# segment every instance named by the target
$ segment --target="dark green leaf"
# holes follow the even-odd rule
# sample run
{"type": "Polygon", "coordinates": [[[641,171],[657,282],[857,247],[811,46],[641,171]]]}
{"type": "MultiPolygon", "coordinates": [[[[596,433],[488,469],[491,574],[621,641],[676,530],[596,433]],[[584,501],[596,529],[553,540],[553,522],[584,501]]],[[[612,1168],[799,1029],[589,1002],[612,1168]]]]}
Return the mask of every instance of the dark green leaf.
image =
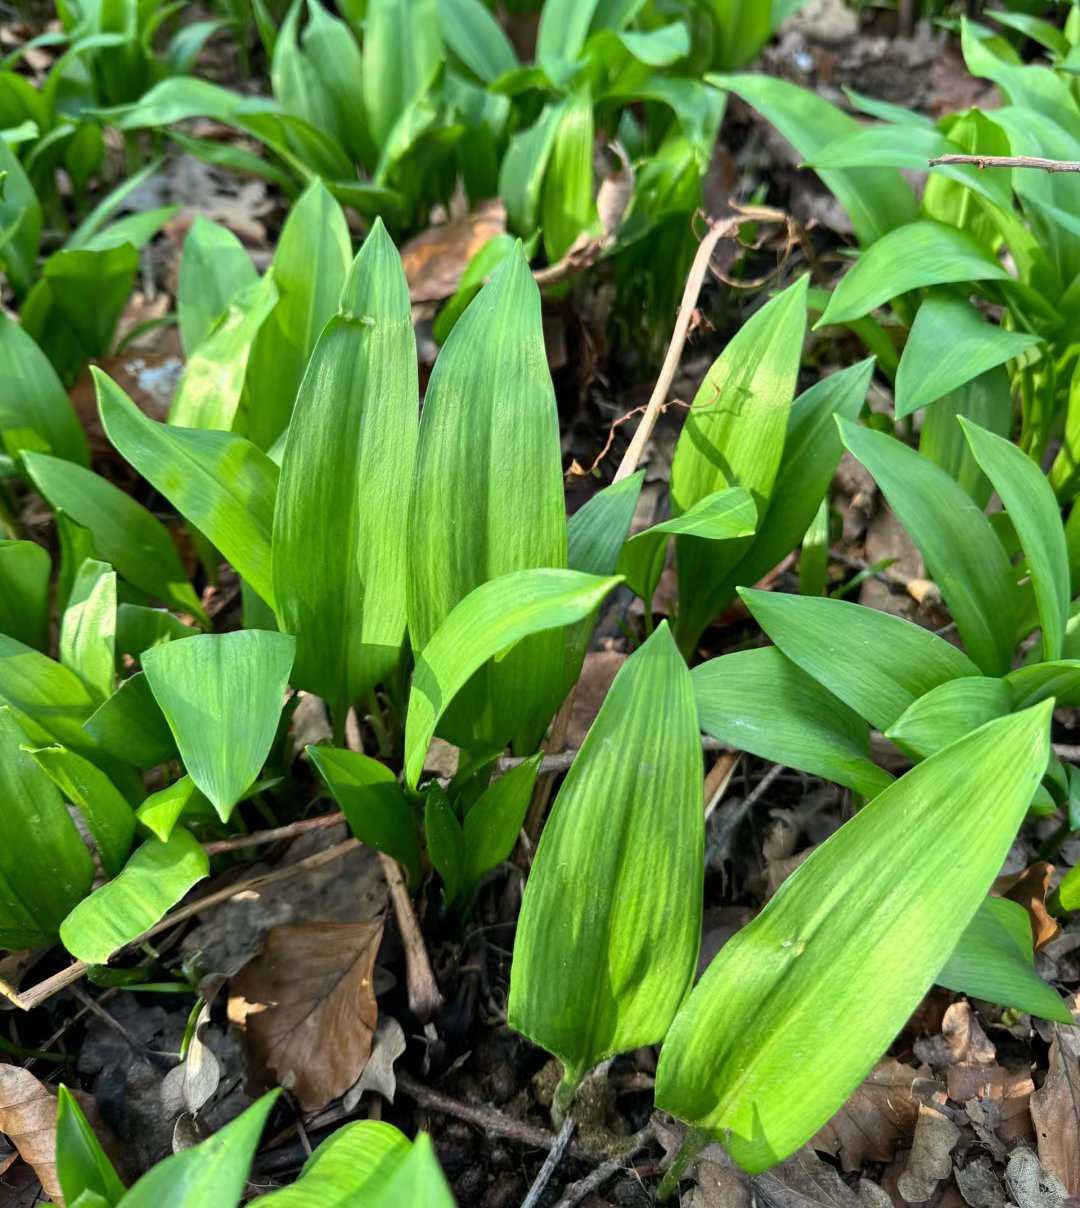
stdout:
{"type": "Polygon", "coordinates": [[[0,433],[9,452],[28,448],[53,454],[85,466],[89,461],[87,439],[75,411],[49,359],[31,336],[12,319],[0,312],[0,370],[5,386],[0,403],[0,433]]]}
{"type": "Polygon", "coordinates": [[[46,650],[49,642],[49,594],[51,562],[48,552],[35,542],[19,540],[0,541],[0,632],[39,650],[46,650]]]}

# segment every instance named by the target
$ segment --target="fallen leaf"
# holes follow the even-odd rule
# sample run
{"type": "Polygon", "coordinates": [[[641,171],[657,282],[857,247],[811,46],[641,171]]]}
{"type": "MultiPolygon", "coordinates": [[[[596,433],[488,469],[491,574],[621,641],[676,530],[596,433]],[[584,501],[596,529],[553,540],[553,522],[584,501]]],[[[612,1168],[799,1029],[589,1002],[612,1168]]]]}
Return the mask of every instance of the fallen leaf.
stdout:
{"type": "Polygon", "coordinates": [[[945,1012],[942,1022],[940,1035],[916,1040],[913,1045],[916,1054],[921,1060],[938,1069],[944,1069],[961,1064],[993,1064],[996,1060],[996,1051],[979,1024],[968,1002],[959,1001],[950,1005],[945,1012]]]}
{"type": "Polygon", "coordinates": [[[46,1195],[59,1203],[63,1202],[56,1172],[55,1153],[57,1101],[55,1095],[28,1070],[10,1064],[0,1064],[0,1129],[14,1145],[23,1161],[32,1167],[46,1195]]]}
{"type": "Polygon", "coordinates": [[[1006,1198],[1002,1179],[995,1170],[992,1159],[984,1154],[976,1157],[962,1168],[958,1166],[954,1170],[954,1177],[962,1196],[970,1208],[1005,1208],[1006,1198]]]}
{"type": "Polygon", "coordinates": [[[1067,1190],[1054,1175],[1043,1167],[1035,1152],[1025,1147],[1019,1147],[1010,1155],[1005,1175],[1006,1185],[1017,1208],[1062,1208],[1068,1198],[1067,1190]]]}
{"type": "Polygon", "coordinates": [[[817,1157],[810,1144],[771,1170],[751,1180],[751,1187],[756,1196],[771,1208],[856,1208],[860,1201],[855,1192],[845,1184],[835,1169],[817,1157]]]}
{"type": "Polygon", "coordinates": [[[940,1182],[952,1174],[952,1152],[960,1138],[960,1130],[948,1115],[936,1108],[921,1104],[919,1110],[907,1167],[897,1180],[898,1189],[907,1203],[921,1203],[930,1199],[940,1182]]]}
{"type": "Polygon", "coordinates": [[[405,1053],[407,1043],[403,1030],[399,1022],[392,1016],[379,1016],[370,1055],[359,1079],[343,1096],[342,1107],[346,1113],[353,1113],[365,1092],[370,1091],[378,1094],[393,1105],[396,1090],[396,1078],[394,1072],[394,1062],[405,1053]]]}
{"type": "Polygon", "coordinates": [[[573,750],[579,749],[588,731],[595,719],[616,675],[628,656],[624,653],[611,650],[597,650],[586,654],[574,697],[566,739],[566,747],[573,750]]]}
{"type": "Polygon", "coordinates": [[[462,275],[475,254],[493,238],[506,232],[506,211],[502,199],[494,198],[484,202],[461,218],[428,229],[407,242],[401,249],[401,257],[409,287],[411,301],[415,303],[440,301],[453,295],[462,275]]]}
{"type": "Polygon", "coordinates": [[[246,1017],[246,1042],[256,1082],[267,1071],[272,1071],[281,1085],[292,1092],[305,1111],[320,1110],[355,1083],[370,1055],[378,1015],[372,978],[383,927],[382,916],[355,923],[312,923],[275,927],[266,935],[262,952],[232,979],[232,991],[255,1007],[246,1017]]]}
{"type": "Polygon", "coordinates": [[[184,1061],[166,1074],[161,1086],[162,1105],[168,1119],[175,1119],[183,1113],[197,1113],[216,1092],[221,1080],[221,1069],[217,1057],[204,1041],[202,1034],[210,1020],[210,1005],[204,1002],[195,1025],[184,1061]]]}
{"type": "Polygon", "coordinates": [[[994,892],[1019,904],[1028,912],[1031,922],[1034,946],[1036,953],[1060,933],[1060,924],[1048,914],[1045,902],[1050,888],[1050,880],[1054,866],[1043,860],[1032,865],[1017,875],[998,878],[994,886],[994,892]]]}
{"type": "Polygon", "coordinates": [[[879,1062],[843,1107],[813,1139],[811,1143],[815,1149],[830,1153],[839,1158],[843,1171],[858,1171],[865,1161],[892,1162],[898,1150],[911,1145],[920,1108],[912,1093],[912,1087],[917,1075],[913,1068],[892,1058],[885,1058],[879,1062]]]}
{"type": "Polygon", "coordinates": [[[616,140],[611,145],[611,149],[618,159],[620,166],[605,176],[599,186],[596,201],[597,211],[604,237],[612,241],[622,222],[634,192],[635,174],[625,148],[616,140]]]}
{"type": "Polygon", "coordinates": [[[1048,1071],[1042,1087],[1031,1095],[1030,1110],[1035,1129],[1039,1158],[1045,1168],[1057,1178],[1071,1196],[1080,1196],[1080,1028],[1056,1026],[1048,1061],[1048,1071]]]}

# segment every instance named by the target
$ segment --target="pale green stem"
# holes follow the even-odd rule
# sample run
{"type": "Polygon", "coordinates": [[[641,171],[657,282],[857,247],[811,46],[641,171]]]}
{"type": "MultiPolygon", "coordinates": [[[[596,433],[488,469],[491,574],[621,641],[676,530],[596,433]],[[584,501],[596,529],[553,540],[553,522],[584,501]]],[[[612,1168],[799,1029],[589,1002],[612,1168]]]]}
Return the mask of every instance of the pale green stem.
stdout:
{"type": "Polygon", "coordinates": [[[657,1192],[657,1202],[664,1203],[676,1188],[687,1168],[696,1158],[700,1152],[712,1139],[711,1134],[704,1130],[690,1128],[662,1180],[657,1192]]]}

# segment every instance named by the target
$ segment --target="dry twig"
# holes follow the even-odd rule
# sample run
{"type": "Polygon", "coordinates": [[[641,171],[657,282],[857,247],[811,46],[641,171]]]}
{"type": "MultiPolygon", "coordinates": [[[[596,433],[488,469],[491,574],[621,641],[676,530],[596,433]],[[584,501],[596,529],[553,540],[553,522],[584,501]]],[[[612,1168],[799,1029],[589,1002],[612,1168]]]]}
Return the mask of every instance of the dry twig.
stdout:
{"type": "Polygon", "coordinates": [[[929,166],[969,165],[980,169],[993,168],[1005,168],[1032,169],[1055,173],[1060,172],[1071,173],[1080,172],[1080,162],[1024,156],[993,156],[958,154],[947,154],[929,161],[929,166]]]}

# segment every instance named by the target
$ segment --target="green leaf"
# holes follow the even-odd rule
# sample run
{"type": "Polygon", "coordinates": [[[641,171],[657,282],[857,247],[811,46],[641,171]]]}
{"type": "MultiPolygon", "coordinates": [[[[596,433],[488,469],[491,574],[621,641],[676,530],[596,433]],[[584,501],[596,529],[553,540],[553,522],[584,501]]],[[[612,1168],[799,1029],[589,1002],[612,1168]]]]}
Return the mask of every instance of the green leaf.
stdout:
{"type": "Polygon", "coordinates": [[[541,191],[555,139],[561,120],[564,106],[560,104],[547,104],[533,125],[512,135],[500,167],[498,189],[506,204],[508,227],[522,236],[531,235],[538,225],[541,191]]]}
{"type": "Polygon", "coordinates": [[[935,978],[936,984],[957,992],[1021,1010],[1040,1017],[1071,1025],[1074,1019],[1064,1001],[1033,969],[1034,956],[1030,917],[1023,907],[1007,899],[988,896],[982,903],[943,968],[935,978]]]}
{"type": "Polygon", "coordinates": [[[167,611],[123,602],[117,609],[116,652],[138,659],[144,651],[163,642],[195,636],[198,631],[180,620],[167,611]]]}
{"type": "Polygon", "coordinates": [[[944,283],[1008,279],[1008,273],[971,236],[952,227],[928,221],[918,221],[893,230],[871,245],[838,284],[825,311],[815,325],[815,329],[864,316],[881,305],[911,290],[944,283]]]}
{"type": "Polygon", "coordinates": [[[603,578],[569,570],[537,569],[514,572],[489,581],[474,590],[456,607],[417,656],[405,729],[405,764],[407,784],[415,788],[423,768],[426,753],[443,713],[478,669],[492,657],[531,634],[572,624],[590,615],[621,580],[617,577],[603,578]]]}
{"type": "MultiPolygon", "coordinates": [[[[781,461],[800,360],[806,320],[806,293],[808,278],[803,278],[760,309],[736,334],[706,375],[687,417],[676,448],[671,471],[672,512],[680,515],[704,498],[726,487],[740,486],[751,494],[759,516],[766,512],[781,461]]],[[[688,536],[675,541],[680,605],[677,634],[683,652],[692,649],[701,633],[721,605],[720,591],[729,572],[745,553],[748,543],[717,544],[688,536]]]]}
{"type": "Polygon", "coordinates": [[[985,726],[918,765],[842,826],[789,878],[761,913],[722,948],[667,1033],[657,1073],[656,1104],[705,1135],[721,1141],[734,1160],[750,1174],[760,1173],[795,1151],[846,1101],[922,999],[970,923],[1009,849],[1048,761],[1050,702],[985,726]],[[987,810],[987,785],[993,785],[993,810],[987,810]]]}
{"type": "Polygon", "coordinates": [[[15,321],[0,312],[0,370],[5,386],[0,402],[0,430],[9,453],[26,448],[50,453],[85,466],[89,463],[88,445],[84,430],[61,382],[48,358],[32,337],[15,321]]]}
{"type": "Polygon", "coordinates": [[[132,497],[102,477],[80,466],[44,454],[25,452],[23,464],[35,486],[55,510],[63,509],[72,520],[90,531],[97,554],[135,587],[204,621],[205,614],[185,574],[175,545],[167,529],[132,497]]]}
{"type": "Polygon", "coordinates": [[[714,738],[764,759],[802,770],[846,786],[871,798],[891,784],[894,777],[871,761],[869,726],[860,716],[777,649],[772,647],[738,652],[707,661],[691,671],[700,728],[714,738]]]}
{"type": "MultiPolygon", "coordinates": [[[[562,257],[577,238],[593,224],[596,214],[593,198],[594,175],[593,160],[595,136],[592,99],[587,91],[574,94],[563,105],[541,191],[541,219],[544,246],[549,262],[554,263],[562,257]]],[[[576,0],[578,7],[584,7],[580,0],[576,0]]],[[[553,0],[547,0],[547,8],[553,0]]]]}
{"type": "Polygon", "coordinates": [[[108,564],[88,558],[76,573],[68,601],[62,616],[59,643],[59,660],[82,680],[95,705],[100,704],[112,694],[115,684],[115,641],[117,606],[116,574],[108,564]]]}
{"type": "Polygon", "coordinates": [[[913,702],[940,684],[962,677],[978,675],[978,669],[962,652],[928,630],[898,617],[837,599],[805,597],[744,589],[738,592],[756,621],[786,656],[881,731],[887,730],[913,702]]]}
{"type": "Polygon", "coordinates": [[[365,1208],[454,1208],[454,1199],[438,1161],[430,1137],[425,1133],[420,1133],[405,1158],[378,1195],[372,1195],[365,1200],[365,1208]]]}
{"type": "Polygon", "coordinates": [[[981,509],[985,508],[993,492],[992,484],[979,467],[956,419],[963,416],[1002,436],[1010,436],[1013,426],[1011,389],[1008,375],[1004,368],[999,367],[958,387],[925,411],[920,435],[919,452],[944,470],[959,483],[981,509]]]}
{"type": "Polygon", "coordinates": [[[159,1162],[138,1180],[123,1198],[122,1208],[203,1208],[211,1204],[216,1208],[236,1208],[243,1197],[250,1165],[268,1116],[279,1093],[275,1091],[261,1097],[239,1117],[204,1141],[159,1162]]]}
{"type": "Polygon", "coordinates": [[[0,192],[0,263],[12,287],[19,296],[25,295],[34,281],[42,227],[42,210],[35,191],[17,156],[4,140],[0,140],[0,172],[3,178],[3,188],[0,192]]]}
{"type": "Polygon", "coordinates": [[[117,1205],[125,1192],[125,1188],[73,1095],[62,1083],[58,1089],[56,1133],[56,1172],[65,1200],[70,1204],[81,1194],[88,1191],[100,1196],[106,1205],[117,1205]]]}
{"type": "Polygon", "coordinates": [[[948,474],[893,437],[840,420],[841,437],[847,449],[870,471],[890,506],[924,557],[928,572],[943,593],[970,657],[986,675],[1000,675],[1008,671],[1017,638],[1019,603],[1013,573],[1006,553],[986,516],[948,474]]]}
{"type": "Polygon", "coordinates": [[[179,272],[178,315],[181,342],[186,355],[190,356],[203,342],[225,313],[230,303],[237,295],[257,282],[257,274],[249,255],[234,233],[197,213],[185,238],[179,272]]]}
{"type": "Polygon", "coordinates": [[[462,892],[470,893],[488,872],[495,868],[511,854],[523,826],[543,756],[540,752],[524,761],[494,781],[467,810],[463,823],[464,841],[463,864],[461,876],[462,892]]]}
{"type": "Polygon", "coordinates": [[[913,702],[886,731],[886,736],[912,758],[918,760],[936,752],[988,722],[1011,713],[1014,707],[1012,693],[1006,680],[976,676],[965,676],[938,685],[913,702]]]}
{"type": "Polygon", "coordinates": [[[103,867],[108,875],[113,876],[119,872],[130,849],[135,830],[135,815],[129,803],[105,773],[81,755],[62,746],[54,745],[30,750],[34,759],[61,791],[65,800],[78,809],[99,851],[103,867]]]}
{"type": "Polygon", "coordinates": [[[139,937],[157,922],[200,880],[209,875],[209,858],[189,831],[182,828],[174,831],[167,843],[151,838],[136,849],[120,873],[78,904],[66,917],[60,927],[61,940],[72,955],[89,964],[105,964],[116,951],[139,937]]]}
{"type": "Polygon", "coordinates": [[[1036,600],[1042,633],[1042,658],[1049,661],[1060,657],[1070,602],[1069,561],[1060,509],[1053,490],[1038,464],[1011,442],[971,422],[959,419],[969,446],[1000,498],[1016,531],[1027,562],[1036,600]]]}
{"type": "Polygon", "coordinates": [[[1054,696],[1059,706],[1074,707],[1080,704],[1080,660],[1068,659],[1030,664],[1010,672],[1004,677],[1012,692],[1015,708],[1023,708],[1054,696]]]}
{"type": "Polygon", "coordinates": [[[645,601],[649,608],[663,570],[669,536],[673,535],[713,541],[729,541],[753,535],[757,519],[757,510],[751,495],[740,487],[728,487],[706,496],[681,514],[653,526],[629,539],[624,546],[618,562],[618,572],[625,576],[628,586],[645,601]]]}
{"type": "Polygon", "coordinates": [[[643,469],[603,489],[593,496],[570,517],[567,523],[567,564],[570,569],[598,575],[613,575],[635,514],[645,475],[643,469]]]}
{"type": "Polygon", "coordinates": [[[351,269],[339,312],[321,335],[299,395],[286,446],[274,522],[274,581],[279,625],[297,639],[295,683],[325,698],[336,713],[343,713],[397,666],[406,630],[407,525],[410,484],[417,440],[418,389],[416,352],[408,288],[399,255],[378,219],[351,269]]]}
{"type": "Polygon", "coordinates": [[[584,47],[598,0],[547,0],[542,9],[537,33],[536,60],[541,63],[544,59],[576,59],[584,47]]]}
{"type": "Polygon", "coordinates": [[[292,636],[258,629],[199,636],[158,646],[144,653],[142,662],[146,678],[175,738],[188,773],[224,821],[256,780],[268,754],[278,725],[296,647],[292,636]]]}
{"type": "Polygon", "coordinates": [[[508,1009],[509,1025],[562,1060],[565,1072],[557,1101],[563,1109],[586,1072],[610,1055],[661,1041],[692,984],[700,938],[703,874],[703,825],[702,764],[692,681],[665,622],[621,667],[552,807],[527,881],[515,941],[508,1009]]]}
{"type": "MultiPolygon", "coordinates": [[[[544,348],[539,293],[520,248],[502,263],[454,328],[437,361],[425,395],[409,510],[407,590],[409,633],[414,651],[421,654],[454,607],[477,586],[503,575],[533,567],[562,568],[566,563],[566,524],[557,410],[544,348]]],[[[479,674],[439,731],[458,745],[500,749],[509,739],[530,754],[564,694],[562,635],[556,632],[536,636],[479,674]]]]}
{"type": "Polygon", "coordinates": [[[85,753],[92,745],[81,727],[93,710],[93,702],[81,680],[67,668],[38,651],[4,635],[0,635],[0,704],[8,704],[20,715],[20,723],[35,742],[46,743],[57,740],[85,753]]]}
{"type": "Polygon", "coordinates": [[[137,821],[163,843],[167,843],[175,826],[188,804],[195,799],[202,799],[190,777],[186,775],[170,785],[147,797],[136,811],[137,821]]]}
{"type": "Polygon", "coordinates": [[[518,67],[517,57],[507,36],[499,22],[481,0],[437,0],[442,38],[449,50],[482,82],[488,84],[518,67]]]}
{"type": "Polygon", "coordinates": [[[277,287],[272,272],[233,298],[223,316],[210,334],[188,358],[170,409],[169,422],[177,426],[232,431],[236,422],[250,353],[257,334],[278,301],[277,287]]]}
{"type": "Polygon", "coordinates": [[[369,0],[364,39],[364,71],[360,81],[363,98],[375,144],[382,149],[389,139],[394,126],[410,106],[427,88],[441,59],[441,39],[437,0],[369,0]]]}
{"type": "Polygon", "coordinates": [[[279,473],[277,466],[250,442],[235,434],[159,424],[147,418],[118,385],[95,367],[93,371],[102,426],[113,445],[175,508],[214,544],[252,587],[268,604],[274,601],[271,565],[271,536],[279,473]]]}
{"type": "MultiPolygon", "coordinates": [[[[177,757],[177,748],[165,718],[152,693],[145,675],[141,672],[120,683],[116,692],[85,721],[83,732],[75,731],[84,743],[87,737],[98,747],[114,758],[140,768],[154,767],[177,757]]],[[[4,688],[0,682],[0,695],[4,688]]]]}
{"type": "Polygon", "coordinates": [[[411,1150],[409,1142],[395,1127],[381,1121],[363,1120],[342,1126],[318,1146],[308,1159],[295,1183],[262,1197],[263,1203],[259,1208],[309,1208],[316,1203],[321,1208],[355,1208],[358,1196],[363,1196],[365,1205],[378,1203],[375,1197],[383,1194],[411,1150]]]}
{"type": "MultiPolygon", "coordinates": [[[[272,273],[279,300],[257,333],[249,362],[246,387],[252,401],[248,424],[251,439],[261,448],[269,448],[288,425],[309,358],[327,322],[337,313],[352,256],[349,231],[342,209],[318,178],[306,189],[291,210],[280,235],[273,259],[272,273]]],[[[373,231],[364,243],[371,242],[373,231]]]]}
{"type": "Polygon", "coordinates": [[[457,898],[461,885],[461,877],[464,860],[464,834],[446,792],[436,780],[427,786],[424,796],[424,824],[425,842],[430,860],[443,882],[446,906],[457,898]]]}
{"type": "Polygon", "coordinates": [[[363,842],[395,858],[405,870],[411,887],[418,886],[421,875],[421,858],[412,806],[393,772],[383,764],[358,752],[322,746],[308,746],[306,750],[313,764],[345,816],[354,835],[363,842]]]}
{"type": "Polygon", "coordinates": [[[43,547],[32,541],[0,541],[0,632],[39,650],[46,651],[49,641],[49,593],[52,559],[43,547]]]}
{"type": "Polygon", "coordinates": [[[900,419],[937,400],[987,371],[1020,355],[1040,341],[1039,336],[1004,329],[987,323],[969,302],[949,295],[929,296],[919,308],[900,359],[895,385],[895,417],[900,419]]]}
{"type": "Polygon", "coordinates": [[[94,865],[56,787],[24,748],[29,738],[10,707],[0,706],[0,797],[4,804],[4,841],[0,846],[0,945],[15,950],[53,943],[63,917],[89,889],[94,876],[94,865]]]}

